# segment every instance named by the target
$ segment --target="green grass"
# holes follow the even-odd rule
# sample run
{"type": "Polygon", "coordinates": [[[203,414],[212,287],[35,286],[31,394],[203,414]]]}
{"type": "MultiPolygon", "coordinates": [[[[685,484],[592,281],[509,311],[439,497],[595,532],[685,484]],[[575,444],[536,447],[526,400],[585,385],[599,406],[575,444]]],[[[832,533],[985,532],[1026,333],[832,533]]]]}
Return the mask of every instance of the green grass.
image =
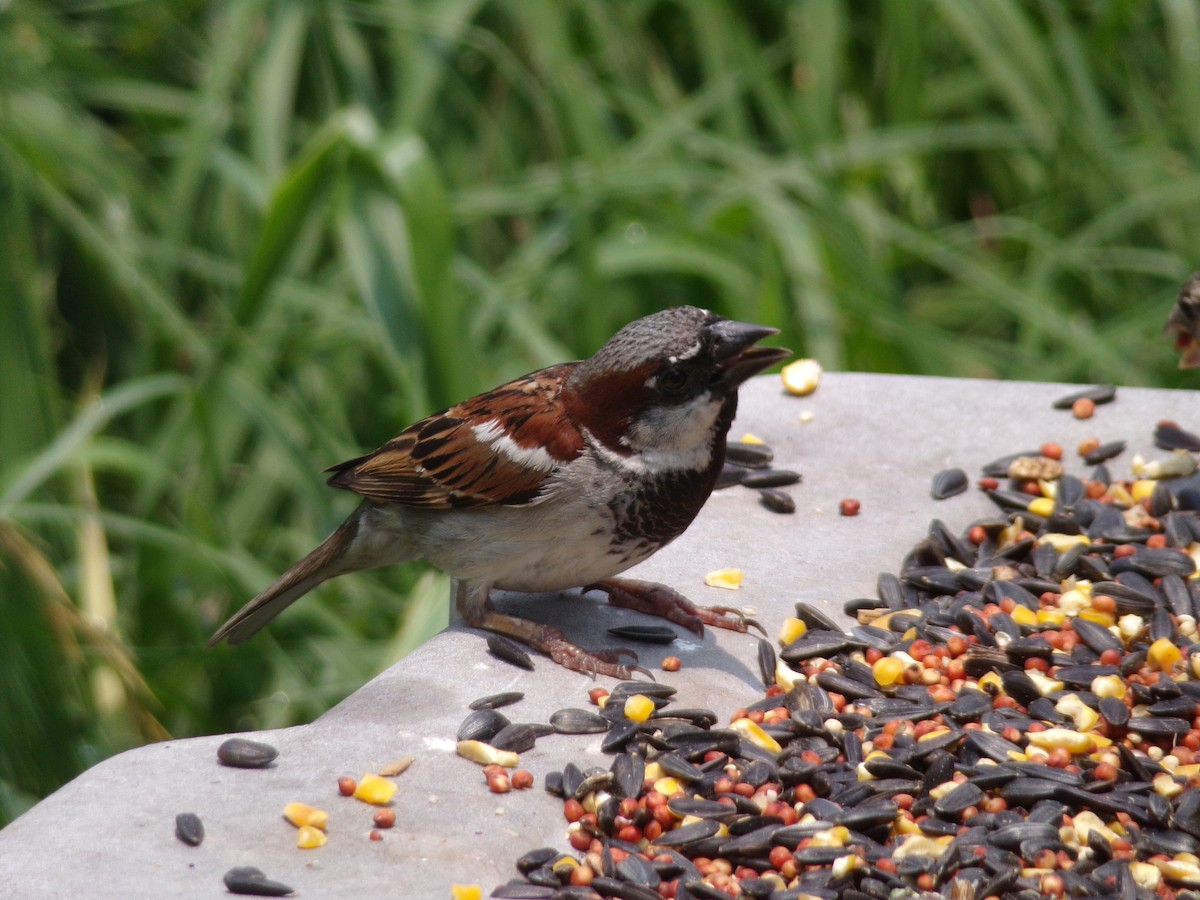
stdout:
{"type": "Polygon", "coordinates": [[[667,305],[688,302],[780,327],[786,344],[834,369],[1191,387],[1160,332],[1176,289],[1200,257],[1200,8],[1186,1],[1095,3],[882,0],[878,3],[546,0],[104,2],[13,0],[0,7],[0,613],[1,823],[99,758],[150,739],[305,721],[337,701],[445,622],[445,580],[415,567],[341,580],[296,607],[247,649],[204,651],[204,641],[221,619],[339,522],[355,501],[324,487],[318,469],[378,445],[423,413],[543,364],[588,354],[623,322],[667,305]]]}

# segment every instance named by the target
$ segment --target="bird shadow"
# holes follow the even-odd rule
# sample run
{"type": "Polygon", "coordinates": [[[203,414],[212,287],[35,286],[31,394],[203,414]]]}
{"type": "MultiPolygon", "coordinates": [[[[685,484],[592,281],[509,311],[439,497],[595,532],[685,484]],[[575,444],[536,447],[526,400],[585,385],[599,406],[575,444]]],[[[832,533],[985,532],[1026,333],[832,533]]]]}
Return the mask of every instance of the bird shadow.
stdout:
{"type": "MultiPolygon", "coordinates": [[[[759,690],[763,687],[759,674],[744,662],[741,656],[756,658],[758,635],[752,632],[745,634],[707,627],[703,636],[696,635],[684,628],[661,618],[610,606],[599,592],[587,593],[575,589],[558,593],[530,594],[497,591],[492,594],[493,604],[502,612],[557,628],[571,641],[588,650],[602,650],[623,647],[636,652],[639,665],[651,670],[657,680],[672,676],[661,669],[662,661],[669,656],[680,656],[686,668],[700,668],[724,673],[759,690]],[[608,634],[606,629],[637,624],[667,626],[676,632],[676,641],[666,644],[633,641],[608,634]],[[736,654],[721,644],[730,641],[745,641],[744,655],[739,644],[736,654]]],[[[451,630],[480,633],[466,624],[452,610],[451,630]]]]}

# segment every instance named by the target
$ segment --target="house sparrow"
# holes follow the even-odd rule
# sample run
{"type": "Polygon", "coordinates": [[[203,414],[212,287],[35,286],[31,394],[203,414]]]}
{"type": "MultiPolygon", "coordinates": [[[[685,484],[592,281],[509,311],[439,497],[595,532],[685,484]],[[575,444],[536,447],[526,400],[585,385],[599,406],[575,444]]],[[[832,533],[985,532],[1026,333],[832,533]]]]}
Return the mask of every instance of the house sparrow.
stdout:
{"type": "Polygon", "coordinates": [[[1181,353],[1179,368],[1200,368],[1200,272],[1195,272],[1183,286],[1171,311],[1167,322],[1166,331],[1175,335],[1175,349],[1181,353]]]}
{"type": "Polygon", "coordinates": [[[488,597],[493,588],[521,592],[552,592],[580,586],[606,591],[610,603],[657,615],[701,634],[705,624],[744,632],[752,622],[729,608],[696,606],[666,585],[613,577],[652,555],[687,529],[713,489],[724,460],[727,433],[735,414],[739,385],[790,353],[780,348],[753,346],[777,329],[727,320],[706,310],[678,306],[625,325],[591,359],[544,368],[423,419],[372,453],[332,466],[328,484],[363,495],[363,503],[324,542],[240,610],[216,632],[208,644],[244,642],[291,603],[330,577],[424,557],[454,578],[456,606],[466,624],[512,637],[545,653],[569,669],[626,678],[639,667],[622,662],[630,650],[589,651],[570,642],[559,630],[495,610],[488,597]]]}

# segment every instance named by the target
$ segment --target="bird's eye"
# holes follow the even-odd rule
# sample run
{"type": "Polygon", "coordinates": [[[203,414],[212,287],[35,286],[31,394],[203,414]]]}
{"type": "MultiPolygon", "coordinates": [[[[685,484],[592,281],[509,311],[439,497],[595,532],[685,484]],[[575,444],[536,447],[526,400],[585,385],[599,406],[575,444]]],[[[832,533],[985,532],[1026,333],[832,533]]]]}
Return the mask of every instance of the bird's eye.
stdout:
{"type": "Polygon", "coordinates": [[[657,377],[657,387],[666,393],[675,394],[682,392],[688,385],[690,380],[686,371],[681,368],[668,368],[657,377]]]}

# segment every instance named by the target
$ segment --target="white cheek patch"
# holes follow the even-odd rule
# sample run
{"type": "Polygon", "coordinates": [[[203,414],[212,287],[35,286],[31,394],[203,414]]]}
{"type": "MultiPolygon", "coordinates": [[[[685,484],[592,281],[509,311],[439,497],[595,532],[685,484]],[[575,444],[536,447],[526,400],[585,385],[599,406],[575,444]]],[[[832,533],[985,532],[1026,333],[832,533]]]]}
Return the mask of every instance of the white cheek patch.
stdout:
{"type": "Polygon", "coordinates": [[[631,424],[628,433],[621,438],[621,443],[632,452],[628,456],[608,450],[587,433],[587,439],[599,456],[611,465],[640,474],[651,474],[675,471],[702,471],[710,465],[713,436],[713,426],[723,402],[706,393],[678,406],[651,408],[631,424]]]}
{"type": "Polygon", "coordinates": [[[472,434],[479,443],[490,448],[494,452],[522,466],[538,471],[550,471],[557,467],[557,463],[545,449],[539,446],[523,447],[516,443],[504,430],[500,423],[494,419],[472,426],[472,434]]]}

